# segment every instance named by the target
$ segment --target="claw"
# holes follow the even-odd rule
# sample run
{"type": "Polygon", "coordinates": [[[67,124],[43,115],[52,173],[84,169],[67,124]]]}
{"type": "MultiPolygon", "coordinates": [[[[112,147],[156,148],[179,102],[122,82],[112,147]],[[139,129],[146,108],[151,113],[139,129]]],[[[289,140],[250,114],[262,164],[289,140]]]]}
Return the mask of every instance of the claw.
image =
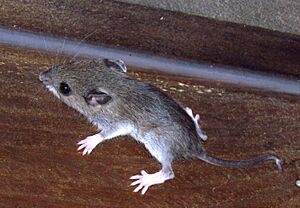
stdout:
{"type": "Polygon", "coordinates": [[[131,186],[134,186],[140,183],[140,180],[137,180],[133,182],[129,185],[131,186]]]}
{"type": "Polygon", "coordinates": [[[144,186],[144,187],[141,192],[142,196],[143,195],[145,194],[149,187],[150,186],[144,186]]]}
{"type": "Polygon", "coordinates": [[[133,192],[137,192],[141,189],[143,188],[143,184],[141,184],[143,183],[139,184],[139,186],[135,188],[133,192]]]}
{"type": "Polygon", "coordinates": [[[143,178],[142,177],[141,175],[140,175],[136,175],[129,178],[132,180],[143,178]]]}
{"type": "Polygon", "coordinates": [[[87,139],[85,139],[80,141],[76,144],[79,145],[84,144],[86,140],[87,139]]]}

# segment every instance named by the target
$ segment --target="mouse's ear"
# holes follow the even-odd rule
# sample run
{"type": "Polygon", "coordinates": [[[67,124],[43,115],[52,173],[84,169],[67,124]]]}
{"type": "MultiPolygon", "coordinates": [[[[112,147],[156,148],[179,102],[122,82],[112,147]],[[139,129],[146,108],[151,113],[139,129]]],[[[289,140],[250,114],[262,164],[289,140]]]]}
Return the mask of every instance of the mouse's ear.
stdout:
{"type": "Polygon", "coordinates": [[[120,72],[125,73],[127,72],[127,68],[123,60],[119,59],[120,60],[104,59],[103,58],[103,63],[109,68],[113,70],[119,71],[120,72]]]}
{"type": "Polygon", "coordinates": [[[94,89],[89,91],[88,91],[86,95],[84,97],[85,101],[90,105],[94,106],[99,105],[103,105],[109,103],[112,99],[112,97],[105,93],[101,91],[94,89]]]}

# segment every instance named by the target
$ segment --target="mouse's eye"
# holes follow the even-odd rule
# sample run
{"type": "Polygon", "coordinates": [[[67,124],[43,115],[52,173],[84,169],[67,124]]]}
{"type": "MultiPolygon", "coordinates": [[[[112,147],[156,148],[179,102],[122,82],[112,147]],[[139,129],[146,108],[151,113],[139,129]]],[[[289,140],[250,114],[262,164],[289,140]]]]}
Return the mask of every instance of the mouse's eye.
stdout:
{"type": "Polygon", "coordinates": [[[63,82],[61,83],[60,84],[59,89],[60,93],[61,93],[66,96],[69,96],[71,92],[71,89],[67,83],[63,82]]]}

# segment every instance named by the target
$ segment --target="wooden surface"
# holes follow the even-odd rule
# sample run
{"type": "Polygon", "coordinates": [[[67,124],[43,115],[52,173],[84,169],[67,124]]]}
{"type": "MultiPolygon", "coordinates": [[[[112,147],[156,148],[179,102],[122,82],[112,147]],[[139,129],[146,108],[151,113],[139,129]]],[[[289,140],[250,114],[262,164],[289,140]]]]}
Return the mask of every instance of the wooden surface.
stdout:
{"type": "Polygon", "coordinates": [[[300,37],[296,35],[286,34],[249,26],[217,21],[205,18],[187,15],[180,13],[164,11],[108,0],[99,1],[95,0],[67,0],[63,1],[57,0],[50,1],[30,0],[23,1],[13,0],[1,0],[0,25],[5,26],[50,34],[57,36],[64,36],[81,40],[86,37],[86,41],[110,45],[170,57],[199,62],[219,63],[239,67],[243,67],[257,71],[274,72],[300,78],[300,37]]]}
{"type": "Polygon", "coordinates": [[[0,47],[0,70],[0,207],[254,207],[299,207],[299,189],[295,185],[295,180],[300,176],[300,142],[299,138],[300,108],[299,98],[233,88],[216,83],[183,79],[154,74],[136,73],[130,72],[132,76],[149,81],[201,115],[203,127],[207,132],[209,138],[205,145],[208,152],[212,155],[227,159],[247,159],[261,154],[275,153],[283,159],[285,172],[281,175],[272,162],[245,169],[236,169],[216,167],[200,161],[177,161],[173,165],[176,178],[162,185],[152,186],[145,196],[132,192],[129,177],[144,169],[148,172],[158,171],[159,166],[142,145],[125,136],[99,145],[90,156],[83,156],[76,151],[76,142],[96,132],[88,122],[77,113],[67,107],[50,94],[38,80],[38,73],[55,62],[55,57],[49,57],[45,55],[22,50],[0,47]]]}
{"type": "MultiPolygon", "coordinates": [[[[226,159],[247,159],[261,154],[274,153],[283,158],[285,171],[281,175],[272,162],[245,169],[236,169],[216,167],[200,161],[177,161],[173,165],[176,178],[162,185],[152,186],[145,196],[131,192],[135,189],[129,186],[129,177],[144,169],[148,172],[156,172],[160,167],[142,145],[132,141],[128,136],[100,144],[89,157],[84,157],[76,151],[76,143],[87,136],[96,133],[96,129],[77,113],[68,108],[48,92],[38,80],[38,73],[53,64],[63,62],[63,58],[58,55],[49,55],[0,45],[0,203],[0,207],[175,207],[300,207],[300,193],[294,182],[300,177],[300,101],[298,97],[242,89],[218,83],[209,83],[202,80],[185,79],[181,77],[131,72],[132,76],[151,82],[182,103],[201,115],[201,123],[209,138],[204,146],[211,155],[226,159]]],[[[97,29],[96,33],[89,37],[89,41],[137,50],[180,59],[225,64],[270,72],[279,73],[298,78],[300,74],[299,50],[300,46],[299,37],[241,25],[214,21],[208,19],[124,4],[113,1],[47,1],[27,0],[29,1],[2,0],[1,4],[0,25],[80,39],[97,29]]]]}

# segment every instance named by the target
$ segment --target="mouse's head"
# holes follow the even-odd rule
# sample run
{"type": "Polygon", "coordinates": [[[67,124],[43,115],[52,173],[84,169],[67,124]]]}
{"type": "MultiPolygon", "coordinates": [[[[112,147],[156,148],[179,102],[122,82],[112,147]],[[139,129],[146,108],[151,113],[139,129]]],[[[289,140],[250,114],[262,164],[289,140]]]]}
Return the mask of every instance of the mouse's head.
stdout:
{"type": "Polygon", "coordinates": [[[123,61],[119,60],[114,61],[106,59],[98,60],[87,60],[75,61],[50,67],[47,71],[42,72],[39,76],[40,81],[57,97],[69,106],[79,111],[84,114],[88,114],[91,110],[95,110],[108,105],[113,101],[115,95],[111,90],[110,84],[116,76],[121,75],[121,72],[126,72],[126,67],[123,61]]]}

